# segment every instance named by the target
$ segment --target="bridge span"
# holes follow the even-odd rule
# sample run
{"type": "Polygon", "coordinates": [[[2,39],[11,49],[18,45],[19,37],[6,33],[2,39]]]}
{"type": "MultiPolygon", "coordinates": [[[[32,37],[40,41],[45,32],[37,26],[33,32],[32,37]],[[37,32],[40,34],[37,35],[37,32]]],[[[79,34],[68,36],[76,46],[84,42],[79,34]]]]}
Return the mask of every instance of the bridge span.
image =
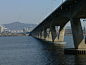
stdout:
{"type": "MultiPolygon", "coordinates": [[[[65,26],[68,21],[70,21],[72,30],[73,37],[75,49],[77,49],[73,52],[79,53],[79,51],[76,50],[78,49],[79,50],[80,49],[86,49],[86,45],[83,35],[81,24],[80,19],[82,18],[86,18],[86,0],[67,0],[64,2],[58,7],[47,17],[35,28],[31,31],[32,35],[33,36],[37,38],[47,40],[47,39],[51,39],[52,42],[63,42],[64,38],[64,36],[65,26]],[[60,26],[59,34],[58,35],[57,33],[55,27],[56,26],[60,26]],[[49,31],[49,37],[47,37],[47,29],[51,29],[49,31]],[[58,36],[57,38],[57,34],[58,36]]],[[[84,50],[83,54],[84,53],[86,53],[86,51],[84,50]]],[[[81,54],[82,52],[83,51],[80,51],[81,54]]]]}

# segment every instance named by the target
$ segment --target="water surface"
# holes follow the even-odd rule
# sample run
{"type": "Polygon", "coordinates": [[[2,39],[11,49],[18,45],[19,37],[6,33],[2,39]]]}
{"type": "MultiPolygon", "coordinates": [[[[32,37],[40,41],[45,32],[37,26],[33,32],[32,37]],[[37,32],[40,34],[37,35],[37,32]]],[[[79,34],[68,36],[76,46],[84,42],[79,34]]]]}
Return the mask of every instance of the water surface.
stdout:
{"type": "Polygon", "coordinates": [[[61,45],[59,44],[55,45],[44,42],[37,39],[33,37],[29,36],[13,36],[8,37],[0,37],[0,65],[86,65],[86,55],[72,55],[64,54],[64,48],[74,48],[73,41],[73,40],[72,36],[65,36],[64,41],[65,42],[67,42],[67,44],[63,45],[62,43],[61,45]]]}

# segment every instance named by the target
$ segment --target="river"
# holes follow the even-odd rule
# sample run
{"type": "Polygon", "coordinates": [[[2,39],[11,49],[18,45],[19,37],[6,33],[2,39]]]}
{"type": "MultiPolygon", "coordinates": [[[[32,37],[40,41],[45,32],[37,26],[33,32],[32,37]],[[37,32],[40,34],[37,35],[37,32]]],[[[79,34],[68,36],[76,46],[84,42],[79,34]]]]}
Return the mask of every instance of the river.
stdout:
{"type": "Polygon", "coordinates": [[[8,37],[0,37],[0,65],[86,65],[86,55],[72,55],[64,54],[64,48],[74,48],[73,40],[72,36],[65,36],[64,38],[64,42],[66,42],[66,44],[62,45],[64,44],[57,44],[53,45],[55,44],[50,44],[46,42],[41,41],[31,36],[10,36],[8,37]]]}

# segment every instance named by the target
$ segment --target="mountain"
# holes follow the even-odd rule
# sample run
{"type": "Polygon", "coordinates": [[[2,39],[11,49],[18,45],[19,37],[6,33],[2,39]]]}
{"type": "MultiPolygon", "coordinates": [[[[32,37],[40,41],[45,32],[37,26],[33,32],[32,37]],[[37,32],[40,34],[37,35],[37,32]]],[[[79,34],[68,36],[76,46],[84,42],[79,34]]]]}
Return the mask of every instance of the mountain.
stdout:
{"type": "MultiPolygon", "coordinates": [[[[17,30],[15,31],[19,30],[22,30],[27,27],[29,30],[31,26],[32,27],[36,27],[38,25],[36,24],[28,24],[17,22],[12,22],[14,23],[6,24],[2,24],[6,27],[4,28],[9,28],[9,30],[17,30]]],[[[66,29],[71,29],[71,26],[66,26],[66,29]]],[[[84,29],[83,25],[82,28],[83,29],[84,29]]]]}
{"type": "Polygon", "coordinates": [[[14,23],[6,24],[2,24],[6,27],[4,28],[9,28],[9,30],[23,30],[26,26],[29,30],[30,28],[31,27],[36,27],[38,25],[36,24],[28,24],[17,22],[12,22],[14,23]]]}

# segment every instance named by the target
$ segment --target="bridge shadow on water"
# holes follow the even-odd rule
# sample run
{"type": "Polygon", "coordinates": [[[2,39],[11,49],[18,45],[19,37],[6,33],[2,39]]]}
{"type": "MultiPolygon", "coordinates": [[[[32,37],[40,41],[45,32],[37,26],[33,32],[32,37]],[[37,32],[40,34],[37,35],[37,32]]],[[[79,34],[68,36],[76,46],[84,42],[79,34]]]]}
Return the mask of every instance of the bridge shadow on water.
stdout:
{"type": "MultiPolygon", "coordinates": [[[[41,44],[42,47],[41,49],[43,53],[43,57],[45,57],[45,58],[42,58],[42,63],[45,63],[41,65],[86,65],[86,55],[72,55],[72,54],[64,54],[64,48],[68,47],[68,46],[66,46],[67,44],[66,45],[63,45],[63,44],[49,44],[49,42],[44,42],[44,41],[42,41],[35,38],[38,41],[40,45],[41,44]]],[[[66,38],[67,40],[69,40],[66,38]]],[[[72,42],[70,44],[72,43],[73,44],[72,42]]],[[[73,46],[70,46],[73,47],[73,46]]],[[[68,41],[67,42],[68,42],[68,41]]],[[[70,42],[70,41],[69,41],[70,42]]],[[[68,44],[69,44],[69,43],[68,44]]]]}
{"type": "Polygon", "coordinates": [[[62,44],[49,44],[49,42],[45,42],[37,39],[31,36],[14,36],[12,37],[0,37],[0,65],[86,65],[86,55],[74,55],[64,54],[64,48],[73,47],[73,44],[71,40],[73,38],[70,36],[65,36],[64,41],[65,42],[66,42],[68,43],[64,45],[62,44]]]}

